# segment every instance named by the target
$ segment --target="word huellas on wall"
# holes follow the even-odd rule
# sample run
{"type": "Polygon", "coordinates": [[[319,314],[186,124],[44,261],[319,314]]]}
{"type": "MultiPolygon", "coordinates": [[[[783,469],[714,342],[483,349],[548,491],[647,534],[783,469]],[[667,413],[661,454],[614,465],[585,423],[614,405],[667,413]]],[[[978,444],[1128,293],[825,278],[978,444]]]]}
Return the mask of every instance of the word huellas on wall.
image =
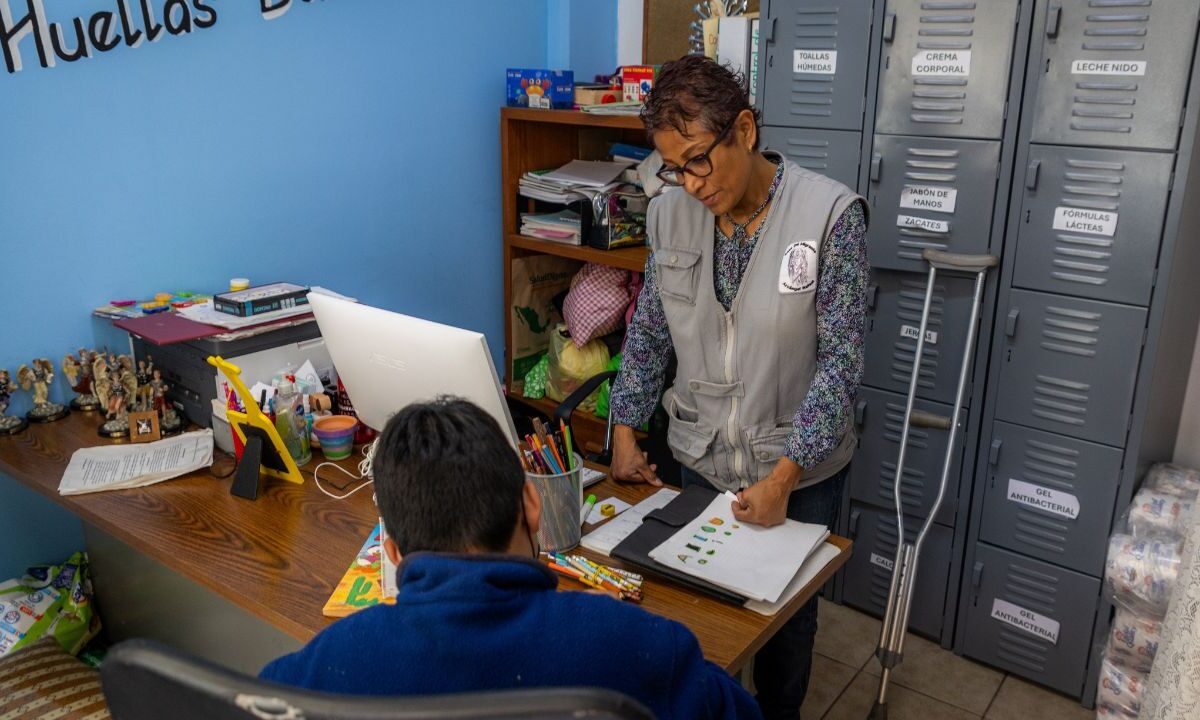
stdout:
{"type": "MultiPolygon", "coordinates": [[[[0,0],[0,42],[7,71],[12,74],[23,70],[22,50],[34,50],[41,68],[54,68],[59,60],[70,63],[111,51],[122,44],[134,49],[147,41],[153,43],[167,36],[178,36],[213,27],[219,19],[214,0],[112,0],[112,10],[103,10],[61,23],[48,21],[44,0],[0,0]],[[28,37],[32,39],[23,46],[22,41],[28,37]]],[[[283,15],[293,5],[293,0],[259,0],[259,8],[263,19],[272,20],[283,15]]]]}

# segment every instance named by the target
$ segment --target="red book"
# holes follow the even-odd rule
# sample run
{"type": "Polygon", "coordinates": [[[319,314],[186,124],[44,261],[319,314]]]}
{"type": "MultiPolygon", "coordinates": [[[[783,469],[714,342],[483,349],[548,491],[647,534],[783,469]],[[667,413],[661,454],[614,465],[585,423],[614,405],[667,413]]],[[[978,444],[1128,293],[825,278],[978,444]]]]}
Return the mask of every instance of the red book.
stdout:
{"type": "Polygon", "coordinates": [[[119,319],[113,322],[114,326],[138,336],[155,345],[165,345],[199,339],[227,332],[225,328],[199,323],[172,312],[165,312],[136,318],[119,319]]]}

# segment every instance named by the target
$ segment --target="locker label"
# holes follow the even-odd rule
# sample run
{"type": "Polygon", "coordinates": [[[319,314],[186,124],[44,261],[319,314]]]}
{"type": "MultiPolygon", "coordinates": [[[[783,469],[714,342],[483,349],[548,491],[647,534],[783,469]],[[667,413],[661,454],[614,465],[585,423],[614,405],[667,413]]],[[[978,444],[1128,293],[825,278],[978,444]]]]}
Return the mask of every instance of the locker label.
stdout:
{"type": "Polygon", "coordinates": [[[881,556],[875,553],[870,553],[870,562],[874,565],[878,566],[892,572],[894,565],[894,560],[881,556]]]}
{"type": "Polygon", "coordinates": [[[1085,60],[1075,60],[1072,64],[1072,74],[1095,75],[1144,76],[1146,72],[1147,61],[1085,60]]]}
{"type": "Polygon", "coordinates": [[[991,617],[1021,629],[1037,637],[1057,645],[1060,628],[1060,622],[996,597],[993,601],[991,617]]]}
{"type": "MultiPolygon", "coordinates": [[[[919,327],[908,325],[901,325],[900,332],[901,337],[912,339],[917,339],[919,332],[919,327]]],[[[938,332],[927,329],[925,335],[925,342],[936,346],[938,339],[938,332]]]]}
{"type": "Polygon", "coordinates": [[[897,215],[897,226],[920,229],[943,234],[949,232],[949,225],[947,221],[937,220],[906,215],[897,215]]]}
{"type": "Polygon", "coordinates": [[[837,61],[837,50],[812,50],[794,49],[793,68],[793,73],[826,74],[832,75],[836,73],[837,61]]]}
{"type": "Polygon", "coordinates": [[[937,76],[964,77],[969,76],[971,63],[971,50],[927,50],[917,52],[913,57],[911,69],[911,76],[916,77],[937,76]]]}
{"type": "Polygon", "coordinates": [[[1065,207],[1056,207],[1053,222],[1053,229],[1094,234],[1110,237],[1114,236],[1119,214],[1114,212],[1065,207]]]}
{"type": "Polygon", "coordinates": [[[1078,519],[1079,509],[1079,502],[1077,497],[1073,494],[1010,478],[1008,482],[1007,500],[1036,508],[1074,520],[1078,519]]]}
{"type": "Polygon", "coordinates": [[[957,189],[933,186],[905,185],[900,196],[900,208],[907,209],[918,209],[951,214],[955,212],[957,189]]]}

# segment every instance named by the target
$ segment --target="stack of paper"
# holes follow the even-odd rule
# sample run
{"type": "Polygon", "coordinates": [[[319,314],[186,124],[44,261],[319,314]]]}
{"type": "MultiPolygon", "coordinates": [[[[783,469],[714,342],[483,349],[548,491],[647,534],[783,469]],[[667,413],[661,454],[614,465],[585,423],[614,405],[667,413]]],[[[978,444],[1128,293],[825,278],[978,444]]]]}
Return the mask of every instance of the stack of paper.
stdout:
{"type": "Polygon", "coordinates": [[[171,479],[212,465],[214,443],[212,429],[206,429],[150,443],[82,448],[74,453],[60,483],[59,492],[63,495],[73,495],[100,491],[142,487],[171,479]]]}
{"type": "Polygon", "coordinates": [[[708,508],[664,543],[650,552],[650,557],[657,562],[748,598],[766,603],[775,603],[789,586],[808,557],[830,535],[826,526],[786,520],[784,524],[768,528],[737,521],[733,516],[730,499],[724,494],[713,499],[708,508]]]}
{"type": "MultiPolygon", "coordinates": [[[[191,321],[224,328],[228,330],[240,330],[252,327],[275,324],[288,319],[311,315],[313,310],[306,304],[245,317],[236,316],[217,311],[210,301],[180,309],[177,312],[191,321]]],[[[355,300],[330,290],[315,286],[310,288],[310,292],[327,295],[341,299],[355,300]]]]}
{"type": "Polygon", "coordinates": [[[564,210],[557,213],[547,214],[522,214],[521,234],[571,245],[581,245],[581,220],[578,213],[568,210],[564,210]]]}
{"type": "Polygon", "coordinates": [[[624,101],[612,103],[585,105],[580,105],[580,110],[586,113],[600,115],[623,115],[634,116],[639,115],[642,109],[643,105],[640,101],[624,101]]]}
{"type": "Polygon", "coordinates": [[[583,547],[608,556],[617,545],[636,530],[641,524],[646,515],[654,510],[664,507],[679,495],[679,491],[669,488],[663,488],[631,508],[584,536],[580,542],[583,547]]]}
{"type": "Polygon", "coordinates": [[[625,161],[590,161],[574,160],[563,167],[548,171],[534,171],[525,173],[519,181],[518,191],[521,196],[556,203],[565,204],[583,200],[591,200],[600,193],[611,190],[618,186],[621,175],[631,164],[625,161]]]}

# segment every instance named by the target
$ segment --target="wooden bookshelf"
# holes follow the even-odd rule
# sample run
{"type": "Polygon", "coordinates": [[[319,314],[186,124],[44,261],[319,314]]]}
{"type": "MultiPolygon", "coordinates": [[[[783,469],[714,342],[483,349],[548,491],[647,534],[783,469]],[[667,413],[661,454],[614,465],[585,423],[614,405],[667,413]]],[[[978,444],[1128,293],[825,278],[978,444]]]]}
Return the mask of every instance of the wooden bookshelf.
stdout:
{"type": "MultiPolygon", "coordinates": [[[[505,360],[503,372],[506,384],[515,397],[549,415],[558,404],[550,400],[528,400],[520,397],[520,378],[511,378],[512,294],[511,270],[513,258],[540,254],[551,255],[612,266],[636,272],[643,272],[648,250],[644,247],[605,251],[586,246],[565,245],[519,234],[519,213],[533,210],[533,203],[519,197],[518,186],[521,176],[528,171],[558,167],[574,159],[594,160],[606,158],[609,144],[616,142],[646,145],[646,138],[642,121],[637,116],[608,116],[587,114],[579,111],[502,108],[500,113],[503,269],[503,282],[505,325],[505,360]]],[[[573,420],[579,445],[591,451],[602,446],[606,421],[590,413],[577,411],[573,420]]]]}

